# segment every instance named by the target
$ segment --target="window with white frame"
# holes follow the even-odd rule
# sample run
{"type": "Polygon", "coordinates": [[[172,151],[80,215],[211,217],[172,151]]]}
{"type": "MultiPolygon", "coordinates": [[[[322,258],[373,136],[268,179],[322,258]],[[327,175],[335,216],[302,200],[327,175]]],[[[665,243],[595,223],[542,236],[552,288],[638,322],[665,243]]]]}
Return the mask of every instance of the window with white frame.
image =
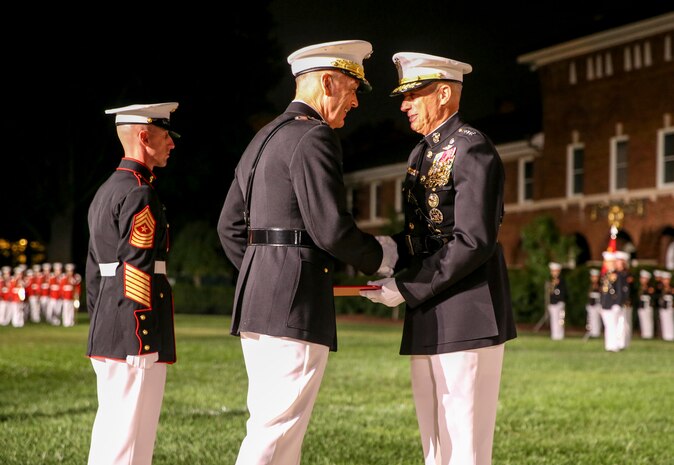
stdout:
{"type": "Polygon", "coordinates": [[[613,74],[613,65],[612,56],[610,52],[606,52],[605,55],[605,68],[606,76],[612,76],[613,74]]]}
{"type": "Polygon", "coordinates": [[[520,203],[527,202],[533,200],[533,165],[534,167],[533,157],[519,159],[519,174],[518,172],[519,182],[518,195],[520,203]]]}
{"type": "Polygon", "coordinates": [[[347,206],[352,215],[355,219],[359,219],[358,217],[360,212],[359,209],[359,186],[354,186],[349,188],[347,192],[347,206]]]}
{"type": "Polygon", "coordinates": [[[569,83],[574,86],[577,82],[577,73],[575,64],[574,60],[569,63],[569,83]]]}
{"type": "Polygon", "coordinates": [[[595,74],[598,79],[603,77],[603,62],[601,54],[598,54],[595,58],[595,74]]]}
{"type": "Polygon", "coordinates": [[[567,180],[567,197],[582,195],[584,191],[584,144],[572,144],[568,146],[567,159],[567,171],[568,175],[567,180]]]}
{"type": "Polygon", "coordinates": [[[611,139],[610,156],[610,191],[613,192],[622,191],[627,189],[628,161],[629,147],[629,138],[626,136],[616,136],[611,139]]]}
{"type": "Polygon", "coordinates": [[[659,187],[666,186],[674,186],[674,128],[667,128],[658,131],[658,172],[659,187]]]}
{"type": "Polygon", "coordinates": [[[370,184],[370,219],[374,220],[383,217],[382,213],[383,207],[382,185],[381,181],[375,181],[370,184]]]}
{"type": "Polygon", "coordinates": [[[586,59],[586,79],[589,81],[593,80],[595,76],[594,75],[594,61],[592,56],[588,56],[586,59]]]}
{"type": "Polygon", "coordinates": [[[640,69],[642,66],[642,58],[641,49],[638,43],[633,46],[633,64],[635,69],[640,69]]]}
{"type": "Polygon", "coordinates": [[[402,189],[403,181],[404,183],[404,178],[395,178],[395,213],[402,213],[404,209],[402,189]]]}

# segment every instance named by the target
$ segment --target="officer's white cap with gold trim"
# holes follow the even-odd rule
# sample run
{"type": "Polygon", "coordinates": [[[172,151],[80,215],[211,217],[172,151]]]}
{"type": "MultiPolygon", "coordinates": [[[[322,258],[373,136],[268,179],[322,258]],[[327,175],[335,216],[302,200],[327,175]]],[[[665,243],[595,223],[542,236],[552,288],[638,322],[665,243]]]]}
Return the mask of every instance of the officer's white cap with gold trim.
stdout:
{"type": "Polygon", "coordinates": [[[371,91],[371,86],[365,77],[363,61],[371,56],[373,49],[371,43],[363,40],[343,40],[317,44],[304,47],[294,52],[288,56],[287,60],[290,65],[293,75],[297,76],[308,72],[326,69],[336,69],[360,81],[359,92],[367,92],[371,91]]]}
{"type": "Polygon", "coordinates": [[[600,274],[600,270],[595,268],[591,268],[589,271],[590,275],[593,276],[599,276],[600,274]]]}
{"type": "Polygon", "coordinates": [[[116,125],[127,124],[150,124],[158,126],[169,131],[172,137],[179,139],[180,135],[171,130],[170,123],[170,116],[177,108],[179,104],[176,102],[165,102],[167,103],[145,104],[135,104],[122,107],[104,110],[106,114],[115,114],[115,121],[116,125]]]}
{"type": "Polygon", "coordinates": [[[463,82],[463,76],[472,71],[472,66],[466,63],[443,57],[421,53],[413,52],[399,52],[393,55],[392,59],[398,73],[398,86],[391,92],[391,96],[399,95],[412,90],[417,89],[429,84],[434,81],[445,80],[463,82]]]}
{"type": "Polygon", "coordinates": [[[640,277],[642,278],[646,278],[650,279],[652,276],[652,275],[649,271],[645,270],[641,269],[643,270],[640,270],[640,277]]]}
{"type": "Polygon", "coordinates": [[[558,271],[562,268],[561,264],[560,264],[556,262],[550,262],[549,265],[549,269],[558,271]]]}

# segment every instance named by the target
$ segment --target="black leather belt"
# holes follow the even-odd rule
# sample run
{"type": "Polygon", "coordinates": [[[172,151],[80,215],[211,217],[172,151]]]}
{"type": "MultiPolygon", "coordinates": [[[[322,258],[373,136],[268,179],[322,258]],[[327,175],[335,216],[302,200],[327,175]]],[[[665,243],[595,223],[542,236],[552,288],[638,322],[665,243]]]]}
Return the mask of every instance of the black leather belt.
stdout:
{"type": "Polygon", "coordinates": [[[410,255],[418,255],[431,254],[437,251],[453,237],[450,235],[438,235],[416,236],[406,235],[405,238],[406,244],[410,255]]]}
{"type": "Polygon", "coordinates": [[[315,244],[308,234],[306,230],[279,229],[275,228],[268,228],[266,229],[249,229],[248,234],[248,245],[255,245],[288,246],[307,247],[315,247],[315,244]]]}

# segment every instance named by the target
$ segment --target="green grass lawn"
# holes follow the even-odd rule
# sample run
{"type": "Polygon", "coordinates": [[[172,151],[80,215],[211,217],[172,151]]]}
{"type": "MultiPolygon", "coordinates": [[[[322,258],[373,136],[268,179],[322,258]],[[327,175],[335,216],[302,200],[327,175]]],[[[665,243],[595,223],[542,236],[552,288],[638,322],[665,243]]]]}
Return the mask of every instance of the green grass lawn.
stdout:
{"type": "MultiPolygon", "coordinates": [[[[674,343],[634,339],[628,349],[620,353],[604,352],[602,340],[582,341],[582,335],[568,335],[564,341],[551,341],[545,331],[535,334],[521,332],[519,339],[507,343],[494,449],[494,465],[638,465],[671,465],[674,461],[674,343]]],[[[409,382],[408,358],[397,355],[401,325],[339,321],[339,352],[332,353],[304,445],[302,465],[366,465],[423,464],[409,382]]],[[[85,353],[88,321],[82,313],[73,329],[30,324],[23,328],[0,327],[0,465],[85,464],[96,406],[95,375],[85,353]]],[[[166,391],[156,444],[154,465],[232,465],[245,431],[247,381],[238,338],[228,335],[229,319],[221,316],[176,315],[178,363],[168,368],[166,391]]]]}

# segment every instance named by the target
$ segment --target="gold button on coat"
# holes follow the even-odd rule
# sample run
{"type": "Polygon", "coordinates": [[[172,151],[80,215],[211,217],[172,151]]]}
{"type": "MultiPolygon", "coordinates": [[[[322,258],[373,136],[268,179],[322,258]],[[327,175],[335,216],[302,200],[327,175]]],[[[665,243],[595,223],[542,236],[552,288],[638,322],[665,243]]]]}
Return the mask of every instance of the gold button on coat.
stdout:
{"type": "Polygon", "coordinates": [[[146,318],[146,317],[144,314],[139,316],[140,320],[145,320],[146,318]]]}
{"type": "Polygon", "coordinates": [[[148,330],[144,329],[142,332],[143,335],[147,335],[149,333],[148,330]]]}
{"type": "Polygon", "coordinates": [[[144,350],[149,351],[150,349],[150,345],[145,345],[144,348],[144,350]]]}

